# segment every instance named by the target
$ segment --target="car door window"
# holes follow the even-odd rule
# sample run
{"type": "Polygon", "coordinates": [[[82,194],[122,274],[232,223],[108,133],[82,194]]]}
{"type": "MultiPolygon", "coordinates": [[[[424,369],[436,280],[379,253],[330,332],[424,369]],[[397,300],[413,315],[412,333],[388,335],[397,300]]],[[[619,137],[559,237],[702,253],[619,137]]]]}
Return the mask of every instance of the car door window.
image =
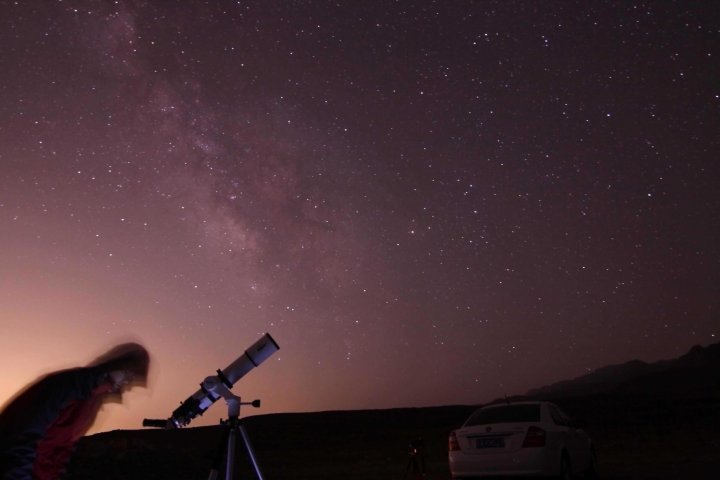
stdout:
{"type": "Polygon", "coordinates": [[[562,410],[558,407],[556,407],[556,410],[563,420],[564,424],[571,427],[575,427],[576,423],[573,419],[573,418],[568,415],[562,410]]]}
{"type": "Polygon", "coordinates": [[[568,426],[567,418],[562,413],[558,408],[554,406],[550,406],[550,412],[552,417],[555,424],[561,426],[568,426]]]}

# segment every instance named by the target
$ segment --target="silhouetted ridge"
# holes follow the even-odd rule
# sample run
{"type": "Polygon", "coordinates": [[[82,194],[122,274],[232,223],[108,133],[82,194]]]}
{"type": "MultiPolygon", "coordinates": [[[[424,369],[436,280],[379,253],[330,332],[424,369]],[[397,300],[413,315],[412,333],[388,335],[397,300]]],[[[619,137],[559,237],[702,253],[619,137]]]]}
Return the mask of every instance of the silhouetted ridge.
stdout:
{"type": "Polygon", "coordinates": [[[625,363],[603,367],[575,379],[563,381],[528,391],[526,396],[536,398],[551,398],[555,399],[568,397],[620,393],[646,394],[669,393],[680,397],[715,395],[720,393],[720,354],[720,343],[704,347],[697,345],[691,348],[687,353],[676,359],[659,361],[651,364],[638,360],[633,360],[625,363]]]}

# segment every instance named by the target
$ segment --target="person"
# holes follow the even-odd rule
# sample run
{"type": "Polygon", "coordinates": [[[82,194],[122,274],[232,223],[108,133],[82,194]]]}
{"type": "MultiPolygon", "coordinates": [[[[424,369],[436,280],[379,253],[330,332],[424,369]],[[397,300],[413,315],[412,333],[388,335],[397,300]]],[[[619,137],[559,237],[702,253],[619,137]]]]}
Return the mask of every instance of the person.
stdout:
{"type": "Polygon", "coordinates": [[[132,387],[146,385],[150,358],[146,349],[137,343],[127,343],[115,347],[85,367],[76,368],[55,372],[41,378],[15,397],[0,414],[0,478],[4,480],[56,480],[62,476],[73,452],[75,444],[91,427],[100,408],[104,403],[121,401],[122,392],[132,387]]]}

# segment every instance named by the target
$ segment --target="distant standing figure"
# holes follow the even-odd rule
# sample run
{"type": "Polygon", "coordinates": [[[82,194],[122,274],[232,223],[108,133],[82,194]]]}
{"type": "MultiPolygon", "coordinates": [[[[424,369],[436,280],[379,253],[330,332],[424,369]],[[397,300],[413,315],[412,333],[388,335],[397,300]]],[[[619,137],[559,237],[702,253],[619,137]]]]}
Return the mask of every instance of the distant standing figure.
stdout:
{"type": "Polygon", "coordinates": [[[102,404],[107,402],[120,401],[122,392],[136,385],[145,386],[149,364],[149,354],[145,348],[135,343],[128,343],[115,347],[97,359],[88,366],[55,372],[43,377],[20,393],[0,414],[0,479],[5,480],[57,480],[63,474],[73,452],[75,444],[91,427],[102,404]]]}
{"type": "Polygon", "coordinates": [[[417,479],[421,479],[424,478],[426,473],[425,468],[425,445],[423,437],[417,437],[416,439],[410,442],[409,449],[409,457],[404,478],[410,473],[417,479]]]}

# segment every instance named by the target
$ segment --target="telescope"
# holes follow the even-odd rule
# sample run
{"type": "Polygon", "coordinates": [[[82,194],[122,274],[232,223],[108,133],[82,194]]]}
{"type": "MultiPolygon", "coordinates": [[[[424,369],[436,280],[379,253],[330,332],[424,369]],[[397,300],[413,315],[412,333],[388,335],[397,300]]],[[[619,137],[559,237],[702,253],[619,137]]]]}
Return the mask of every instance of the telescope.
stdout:
{"type": "MultiPolygon", "coordinates": [[[[223,370],[218,369],[216,375],[208,377],[200,384],[200,389],[186,399],[177,409],[173,411],[171,417],[166,420],[147,419],[143,420],[143,426],[150,427],[173,428],[179,428],[187,425],[197,416],[202,414],[221,397],[226,397],[233,386],[236,382],[254,368],[258,366],[280,348],[268,332],[266,333],[240,356],[223,370]]],[[[256,407],[260,405],[258,400],[251,404],[256,407]]]]}

